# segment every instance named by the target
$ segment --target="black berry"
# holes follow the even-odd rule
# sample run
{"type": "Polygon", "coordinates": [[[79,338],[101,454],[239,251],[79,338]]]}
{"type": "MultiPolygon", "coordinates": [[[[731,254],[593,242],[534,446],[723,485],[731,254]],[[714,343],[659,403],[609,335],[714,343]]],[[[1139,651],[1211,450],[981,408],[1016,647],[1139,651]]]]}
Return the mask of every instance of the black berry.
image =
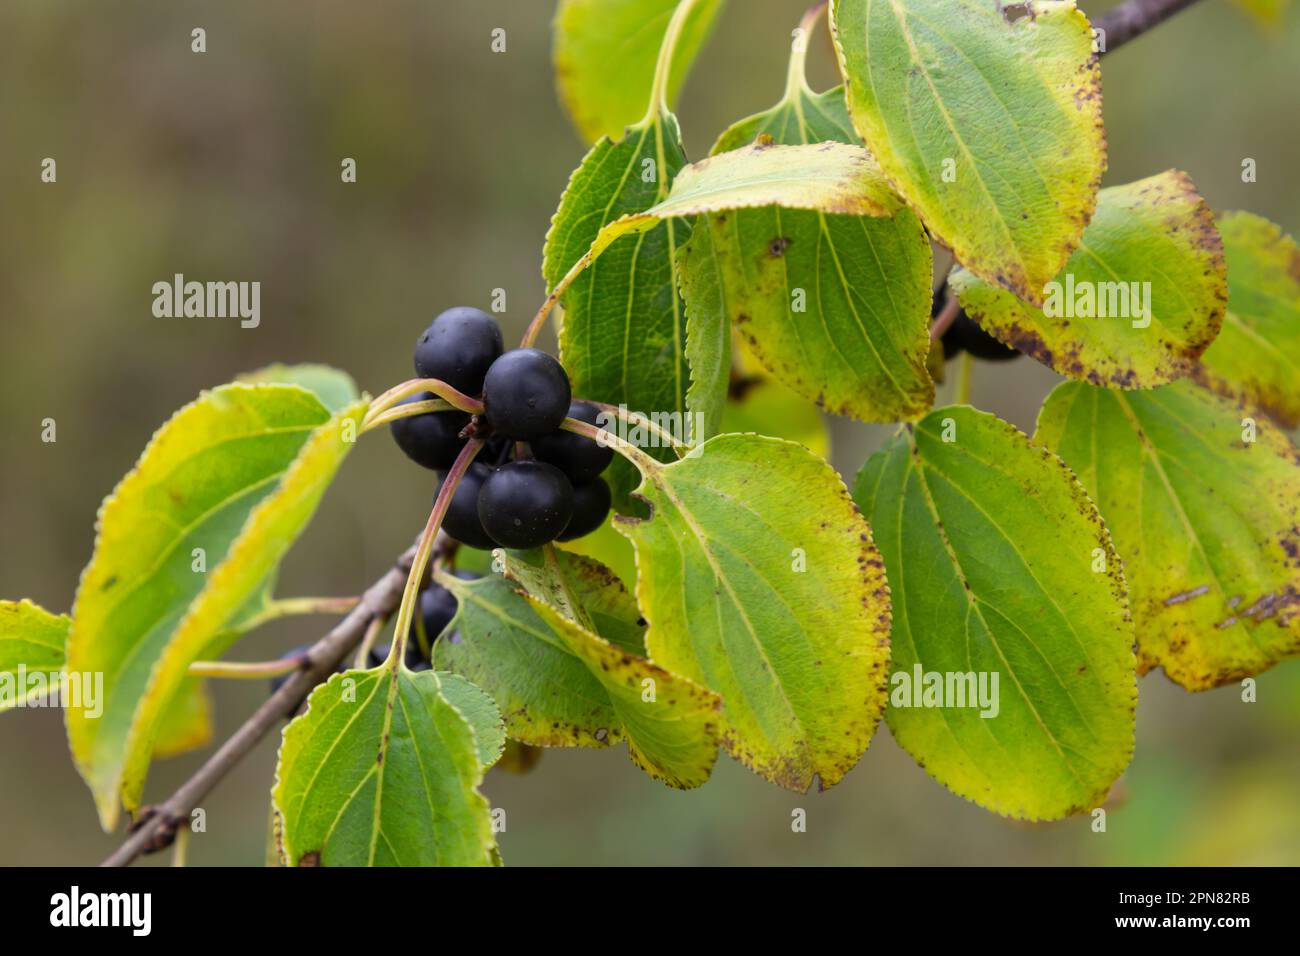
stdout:
{"type": "Polygon", "coordinates": [[[417,341],[414,356],[415,371],[419,377],[440,379],[473,398],[482,392],[484,377],[493,362],[503,353],[503,340],[500,328],[493,318],[481,310],[470,307],[454,307],[438,315],[417,341]]]}
{"type": "MultiPolygon", "coordinates": [[[[444,411],[423,414],[399,419],[390,423],[390,429],[396,443],[411,460],[427,468],[435,470],[446,469],[452,465],[466,442],[458,436],[470,421],[468,413],[456,411],[444,411]]],[[[401,404],[436,398],[433,393],[423,392],[404,400],[401,404]]]]}
{"type": "MultiPolygon", "coordinates": [[[[593,439],[560,429],[553,432],[539,437],[530,442],[530,447],[535,458],[557,466],[575,483],[591,480],[605,470],[614,455],[611,447],[602,447],[593,439]]],[[[603,410],[587,402],[575,401],[570,404],[567,416],[595,426],[603,410]]]]}
{"type": "Polygon", "coordinates": [[[417,616],[420,621],[412,620],[410,627],[410,641],[418,646],[417,623],[422,623],[427,641],[431,646],[455,616],[458,606],[458,602],[452,593],[435,582],[419,593],[417,616]]]}
{"type": "Polygon", "coordinates": [[[556,540],[568,541],[583,537],[593,532],[603,525],[611,507],[611,492],[609,486],[602,478],[597,477],[587,481],[574,484],[573,491],[574,501],[573,516],[563,532],[556,540]]]}
{"type": "Polygon", "coordinates": [[[568,412],[571,398],[570,384],[564,369],[554,357],[537,349],[525,348],[506,352],[492,364],[483,383],[484,416],[494,431],[508,438],[527,441],[540,437],[556,430],[568,412]]]}
{"type": "Polygon", "coordinates": [[[562,471],[549,464],[533,460],[523,460],[508,463],[494,470],[483,484],[478,500],[478,514],[486,533],[502,547],[521,550],[537,547],[555,539],[563,531],[573,516],[574,498],[572,485],[562,471]]]}
{"type": "Polygon", "coordinates": [[[444,519],[442,527],[450,537],[463,544],[474,548],[490,550],[496,547],[496,543],[485,531],[478,515],[478,500],[481,489],[490,472],[489,466],[476,462],[471,464],[455,491],[444,519]]]}

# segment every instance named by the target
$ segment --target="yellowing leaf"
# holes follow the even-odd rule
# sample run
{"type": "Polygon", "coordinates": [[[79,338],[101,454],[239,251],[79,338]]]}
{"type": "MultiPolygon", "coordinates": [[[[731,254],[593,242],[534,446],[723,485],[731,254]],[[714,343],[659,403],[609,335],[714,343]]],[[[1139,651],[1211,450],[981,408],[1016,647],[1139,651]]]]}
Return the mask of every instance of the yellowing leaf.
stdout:
{"type": "Polygon", "coordinates": [[[1145,388],[1166,384],[1191,373],[1197,360],[1219,333],[1228,296],[1223,249],[1212,213],[1185,173],[1173,170],[1135,182],[1101,191],[1095,216],[1065,268],[1047,287],[1047,301],[1041,310],[959,268],[949,279],[967,313],[1000,341],[1030,355],[1065,376],[1118,388],[1145,388]]]}
{"type": "Polygon", "coordinates": [[[457,640],[440,640],[435,647],[436,662],[482,686],[501,706],[510,737],[535,746],[605,746],[626,740],[630,759],[649,775],[677,788],[695,787],[708,780],[718,747],[715,728],[719,703],[717,696],[645,659],[642,622],[635,601],[605,567],[568,552],[507,553],[505,571],[518,588],[496,575],[470,581],[443,574],[438,580],[456,594],[460,607],[453,629],[457,640]]]}
{"type": "Polygon", "coordinates": [[[997,4],[983,0],[831,0],[831,19],[853,123],[893,184],[933,234],[973,274],[1039,306],[1043,300],[1042,287],[1060,271],[1093,213],[1105,160],[1100,77],[1089,21],[1071,2],[1029,2],[1027,15],[1009,24],[997,4]]]}
{"type": "MultiPolygon", "coordinates": [[[[765,368],[795,392],[831,412],[870,421],[896,421],[923,415],[933,402],[934,388],[924,364],[929,349],[931,246],[918,219],[889,193],[882,193],[882,207],[895,209],[889,217],[768,206],[707,216],[708,230],[697,228],[682,265],[687,312],[699,325],[710,314],[723,329],[733,325],[765,368]],[[699,295],[696,287],[721,289],[710,299],[699,295]]],[[[803,45],[796,45],[786,96],[769,111],[741,121],[721,136],[714,153],[725,153],[764,135],[789,145],[835,142],[857,147],[841,89],[818,95],[809,89],[803,75],[803,45]]],[[[883,188],[874,177],[867,189],[883,188]]]]}
{"type": "Polygon", "coordinates": [[[66,637],[71,621],[66,615],[52,614],[33,602],[25,599],[20,601],[0,601],[0,713],[31,698],[32,692],[26,681],[19,682],[19,668],[27,674],[52,675],[64,670],[66,637]]]}
{"type": "Polygon", "coordinates": [[[78,589],[68,647],[68,669],[104,673],[105,703],[103,716],[95,720],[74,708],[66,713],[73,758],[94,794],[104,828],[113,829],[121,802],[132,812],[138,807],[149,760],[160,731],[160,719],[185,681],[188,665],[201,654],[215,655],[225,649],[212,646],[226,623],[265,583],[311,515],[340,462],[352,446],[345,434],[355,435],[366,404],[362,401],[333,416],[314,394],[296,385],[234,385],[214,389],[181,410],[156,434],[138,463],[101,507],[95,552],[78,589]]]}
{"type": "Polygon", "coordinates": [[[639,572],[637,602],[649,623],[646,645],[653,662],[719,693],[723,701],[720,728],[724,747],[739,761],[773,782],[803,792],[818,778],[823,788],[836,784],[864,753],[881,715],[888,655],[889,603],[881,562],[868,529],[835,472],[826,463],[795,443],[757,436],[723,434],[709,440],[682,459],[665,466],[644,463],[640,493],[653,509],[648,520],[619,519],[616,526],[635,543],[639,572]]]}
{"type": "Polygon", "coordinates": [[[1061,455],[1092,493],[1112,533],[1131,585],[1141,672],[1162,666],[1170,678],[1189,690],[1207,689],[1254,675],[1300,652],[1300,454],[1278,427],[1234,402],[1217,396],[1187,380],[1163,388],[1131,392],[1110,391],[1074,383],[1062,384],[1051,394],[1040,412],[1037,439],[1061,455]]]}
{"type": "MultiPolygon", "coordinates": [[[[583,137],[591,143],[603,136],[615,138],[627,127],[642,117],[651,93],[658,51],[678,0],[561,0],[555,17],[553,59],[560,98],[583,137]]],[[[667,92],[670,105],[675,99],[695,57],[711,31],[722,6],[722,0],[702,0],[689,14],[674,55],[667,92]]]]}
{"type": "Polygon", "coordinates": [[[937,780],[956,793],[1002,815],[1034,820],[1058,818],[1097,807],[1132,757],[1136,695],[1132,628],[1122,569],[1092,501],[1062,462],[992,415],[962,406],[939,409],[896,437],[866,463],[855,484],[855,498],[870,519],[885,562],[893,603],[893,670],[887,721],[896,740],[937,780]]]}
{"type": "Polygon", "coordinates": [[[1249,213],[1225,213],[1218,222],[1227,262],[1228,286],[1227,313],[1220,336],[1205,353],[1196,378],[1221,393],[1241,395],[1260,406],[1291,428],[1300,423],[1300,252],[1293,238],[1269,221],[1249,213]]]}

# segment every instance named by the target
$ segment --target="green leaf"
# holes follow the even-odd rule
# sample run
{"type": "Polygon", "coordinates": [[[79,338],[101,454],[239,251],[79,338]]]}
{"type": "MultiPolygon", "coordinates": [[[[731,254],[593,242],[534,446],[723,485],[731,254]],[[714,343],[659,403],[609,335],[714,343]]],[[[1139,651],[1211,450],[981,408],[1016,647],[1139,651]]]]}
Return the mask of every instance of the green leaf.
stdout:
{"type": "Polygon", "coordinates": [[[1244,211],[1224,214],[1218,221],[1227,263],[1228,306],[1221,334],[1202,357],[1202,367],[1196,371],[1198,380],[1223,394],[1239,394],[1264,409],[1292,429],[1300,423],[1300,252],[1293,238],[1269,221],[1244,211]]]}
{"type": "Polygon", "coordinates": [[[453,627],[460,641],[439,641],[434,650],[437,664],[464,675],[483,687],[501,706],[509,736],[530,745],[602,747],[626,739],[630,758],[649,775],[677,787],[697,787],[707,779],[718,749],[714,730],[718,700],[714,695],[644,659],[639,611],[624,587],[607,569],[579,556],[557,551],[555,561],[547,565],[541,552],[507,553],[505,569],[520,590],[498,575],[467,582],[445,574],[438,579],[458,596],[459,612],[453,627]],[[550,605],[550,600],[562,604],[573,619],[550,605]]]}
{"type": "MultiPolygon", "coordinates": [[[[678,0],[560,0],[554,26],[553,60],[560,98],[583,137],[590,143],[603,136],[616,137],[629,125],[642,117],[651,92],[658,52],[678,0]]],[[[722,7],[722,0],[703,0],[690,12],[674,55],[667,91],[670,103],[674,102],[692,63],[708,36],[722,7]]]]}
{"type": "MultiPolygon", "coordinates": [[[[919,417],[933,404],[934,388],[925,366],[930,343],[931,257],[929,240],[916,217],[904,208],[886,218],[769,207],[709,216],[709,256],[690,260],[683,266],[688,312],[703,312],[688,293],[702,272],[723,288],[723,323],[733,323],[765,368],[799,394],[831,412],[869,421],[894,421],[919,417]]],[[[841,88],[817,95],[807,86],[802,45],[795,46],[785,97],[774,108],[739,122],[720,137],[713,153],[727,153],[764,136],[787,146],[833,141],[857,147],[859,140],[850,123],[841,88]]]]}
{"type": "Polygon", "coordinates": [[[265,586],[286,551],[310,518],[332,476],[352,445],[366,403],[360,402],[333,416],[314,394],[298,386],[232,384],[207,392],[180,411],[157,432],[135,467],[105,501],[100,511],[95,552],[80,581],[68,643],[68,669],[104,673],[106,705],[98,720],[72,708],[66,714],[73,757],[94,795],[104,829],[115,827],[121,801],[130,812],[137,809],[162,716],[185,681],[188,665],[201,655],[218,655],[235,636],[224,625],[265,586]]]}
{"type": "Polygon", "coordinates": [[[276,363],[255,371],[237,376],[236,382],[251,384],[284,384],[301,386],[314,394],[331,413],[338,413],[359,400],[361,396],[352,377],[343,371],[321,364],[305,364],[289,365],[276,363]]]}
{"type": "MultiPolygon", "coordinates": [[[[0,601],[0,713],[40,694],[27,684],[19,684],[18,667],[22,667],[28,675],[39,673],[43,675],[62,674],[65,669],[65,642],[72,623],[68,616],[51,614],[28,600],[18,602],[0,601]]],[[[155,759],[163,759],[206,745],[212,736],[211,702],[199,680],[188,680],[161,717],[153,755],[155,759]]]]}
{"type": "Polygon", "coordinates": [[[535,746],[605,747],[618,740],[618,722],[608,698],[592,671],[565,647],[509,582],[495,573],[472,581],[448,577],[438,579],[458,598],[459,610],[449,633],[455,637],[435,643],[434,665],[463,676],[484,689],[496,702],[503,715],[508,736],[535,746]]]}
{"type": "MultiPolygon", "coordinates": [[[[560,354],[576,395],[645,412],[684,413],[689,377],[685,356],[685,320],[674,263],[677,251],[689,238],[690,224],[672,219],[614,247],[574,279],[562,298],[564,316],[559,338],[560,354]]],[[[671,114],[655,113],[649,121],[630,128],[626,138],[616,143],[603,139],[592,148],[572,176],[554,216],[544,247],[543,276],[552,291],[588,252],[604,227],[626,215],[639,213],[667,196],[670,182],[685,163],[677,121],[671,114]]],[[[620,460],[607,472],[618,506],[625,507],[625,494],[634,485],[633,470],[620,460]]]]}
{"type": "Polygon", "coordinates": [[[442,697],[455,708],[472,729],[480,762],[485,772],[500,759],[504,751],[506,738],[504,724],[500,711],[490,697],[480,688],[462,676],[443,671],[438,673],[442,697]]]}
{"type": "Polygon", "coordinates": [[[965,310],[992,335],[1068,377],[1119,388],[1144,388],[1162,385],[1190,374],[1197,360],[1219,333],[1228,296],[1222,244],[1211,211],[1184,172],[1173,170],[1135,182],[1101,191],[1096,213],[1065,268],[1049,286],[1047,302],[1041,310],[959,268],[949,279],[965,310]]]}
{"type": "Polygon", "coordinates": [[[727,303],[727,292],[710,229],[694,228],[689,241],[678,251],[675,266],[680,282],[679,293],[686,306],[686,354],[691,380],[686,396],[687,411],[698,417],[699,434],[691,437],[701,441],[719,433],[726,405],[732,368],[730,308],[727,303]]]}
{"type": "Polygon", "coordinates": [[[1027,15],[1009,24],[998,5],[982,0],[832,0],[831,20],[853,122],[891,181],[937,239],[971,272],[1037,305],[1042,303],[1042,287],[1061,270],[1093,213],[1105,160],[1100,74],[1089,21],[1071,2],[1029,2],[1027,15]]]}
{"type": "Polygon", "coordinates": [[[1025,819],[1054,819],[1097,807],[1132,757],[1136,695],[1132,635],[1123,571],[1098,512],[1079,483],[1057,457],[1034,446],[1021,432],[992,415],[961,406],[939,409],[893,439],[865,465],[855,484],[855,498],[871,520],[885,562],[894,607],[892,701],[885,717],[896,740],[938,781],[959,795],[1000,814],[1025,819]],[[957,697],[924,699],[926,676],[955,682],[968,674],[985,681],[987,709],[957,697]]]}
{"type": "Polygon", "coordinates": [[[1140,672],[1161,666],[1170,678],[1189,690],[1207,689],[1253,675],[1300,651],[1300,454],[1283,433],[1265,419],[1256,421],[1252,410],[1185,380],[1159,389],[1119,393],[1068,382],[1055,388],[1039,416],[1037,439],[1060,454],[1090,490],[1110,528],[1130,582],[1138,639],[1140,672]]]}
{"type": "MultiPolygon", "coordinates": [[[[281,822],[282,851],[287,865],[364,866],[484,866],[492,864],[495,845],[489,804],[477,789],[483,778],[486,751],[461,710],[444,693],[437,673],[382,668],[334,675],[309,696],[307,710],[285,728],[272,798],[281,822]]],[[[448,695],[463,700],[464,687],[448,695]]]]}
{"type": "Polygon", "coordinates": [[[702,785],[709,777],[718,752],[717,721],[720,702],[717,696],[696,684],[631,653],[594,634],[561,614],[557,609],[528,595],[528,603],[564,642],[569,650],[587,662],[605,690],[622,728],[630,759],[648,775],[673,787],[686,789],[702,785]]]}
{"type": "MultiPolygon", "coordinates": [[[[690,236],[688,220],[706,212],[753,206],[775,205],[862,215],[893,215],[900,206],[870,155],[859,147],[829,143],[816,146],[754,146],[703,161],[685,169],[675,117],[662,112],[631,128],[624,142],[596,144],[572,177],[548,233],[543,272],[552,294],[560,295],[566,313],[560,335],[561,355],[576,394],[645,413],[680,414],[687,410],[688,371],[685,360],[685,321],[679,291],[677,251],[690,236]]],[[[626,507],[624,496],[632,484],[627,466],[619,461],[610,472],[618,506],[626,507]]],[[[714,390],[719,377],[720,347],[715,344],[707,373],[714,390]]]]}
{"type": "Polygon", "coordinates": [[[647,647],[654,662],[717,692],[724,701],[720,727],[724,746],[748,768],[783,786],[804,792],[818,777],[823,788],[837,783],[866,749],[884,706],[889,624],[888,591],[868,526],[855,509],[838,475],[823,461],[795,443],[760,436],[719,435],[667,467],[643,462],[644,481],[638,490],[654,510],[649,520],[620,519],[617,525],[635,544],[639,571],[637,601],[649,623],[647,647]]]}
{"type": "Polygon", "coordinates": [[[40,694],[31,690],[26,681],[19,682],[19,667],[27,673],[47,675],[63,671],[65,660],[65,642],[70,623],[68,616],[52,614],[31,601],[25,599],[18,601],[0,601],[0,713],[40,694]]]}

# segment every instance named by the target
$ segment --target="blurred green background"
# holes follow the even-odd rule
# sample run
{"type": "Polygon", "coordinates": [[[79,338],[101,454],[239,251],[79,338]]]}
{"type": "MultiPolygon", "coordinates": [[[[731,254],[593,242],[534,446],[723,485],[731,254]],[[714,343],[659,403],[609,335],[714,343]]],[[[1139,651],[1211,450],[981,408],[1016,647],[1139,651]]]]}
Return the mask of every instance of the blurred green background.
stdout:
{"type": "MultiPolygon", "coordinates": [[[[272,361],[322,361],[347,369],[373,394],[409,376],[411,344],[434,313],[454,303],[488,306],[493,288],[507,290],[507,338],[516,337],[542,297],[540,250],[554,205],[585,150],[557,104],[549,64],[551,0],[391,0],[299,3],[4,0],[0,23],[0,597],[29,596],[53,610],[67,610],[92,545],[95,510],[162,421],[200,390],[272,361]],[[189,278],[262,281],[262,326],[244,331],[235,320],[155,320],[150,285],[179,271],[189,278]],[[341,158],[357,159],[359,182],[340,184],[341,158]],[[206,28],[208,53],[190,53],[190,30],[206,28]],[[58,160],[57,185],[39,182],[44,157],[58,160]],[[42,419],[57,420],[58,443],[40,442],[42,419]],[[506,29],[507,52],[491,52],[490,32],[506,29]]],[[[509,864],[829,864],[1300,863],[1300,663],[1292,662],[1259,677],[1259,704],[1242,704],[1237,687],[1191,696],[1154,674],[1141,681],[1137,752],[1102,835],[1085,818],[1043,827],[1010,824],[947,793],[895,746],[883,726],[856,770],[828,794],[781,792],[722,756],[712,781],[696,792],[676,793],[646,779],[620,751],[549,751],[530,775],[490,774],[485,791],[508,816],[501,848],[509,864]],[[791,832],[792,809],[808,811],[807,833],[791,832]]],[[[1300,226],[1300,14],[1271,34],[1224,0],[1208,0],[1103,61],[1111,185],[1179,166],[1217,209],[1252,209],[1294,233],[1300,226]],[[1240,182],[1243,158],[1257,160],[1258,182],[1240,182]]],[[[350,594],[374,579],[410,540],[427,513],[433,482],[378,436],[352,455],[283,573],[281,594],[350,594]]],[[[97,863],[117,841],[99,831],[88,792],[70,765],[59,712],[19,711],[0,716],[0,865],[97,863]]],[[[678,109],[690,155],[699,158],[729,122],[774,103],[782,89],[789,38],[804,0],[732,0],[678,109]]],[[[269,738],[205,803],[209,831],[191,844],[193,864],[260,863],[276,741],[269,738]]],[[[1028,429],[1056,375],[1028,360],[975,370],[973,401],[1028,429]]],[[[279,623],[235,649],[239,659],[265,659],[319,634],[323,619],[279,623]]],[[[849,477],[888,430],[833,421],[834,464],[849,477]]],[[[224,682],[215,690],[223,738],[266,696],[262,683],[224,682]]],[[[200,762],[201,753],[157,764],[146,796],[160,800],[200,762]]],[[[819,89],[835,82],[828,45],[814,45],[811,69],[819,89]]]]}

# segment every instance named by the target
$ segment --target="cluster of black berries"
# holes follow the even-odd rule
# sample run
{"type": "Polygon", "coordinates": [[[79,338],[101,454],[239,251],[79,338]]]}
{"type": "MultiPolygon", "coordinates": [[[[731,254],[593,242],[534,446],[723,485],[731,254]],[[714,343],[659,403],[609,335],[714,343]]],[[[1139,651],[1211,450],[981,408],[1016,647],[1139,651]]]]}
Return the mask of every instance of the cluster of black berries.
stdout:
{"type": "MultiPolygon", "coordinates": [[[[411,623],[405,650],[405,665],[411,671],[431,670],[431,659],[422,651],[418,628],[422,628],[425,636],[425,645],[432,651],[433,644],[452,622],[458,610],[458,601],[450,591],[436,583],[429,582],[420,593],[415,616],[411,623]]],[[[382,645],[370,649],[368,667],[378,667],[388,657],[390,645],[382,645]]],[[[309,649],[308,645],[292,648],[281,656],[280,661],[302,657],[309,649]]],[[[292,674],[286,674],[271,680],[271,694],[276,693],[292,674]]],[[[351,654],[340,662],[336,670],[341,673],[351,668],[353,663],[351,654]]],[[[458,570],[454,575],[466,581],[479,577],[471,572],[458,570]]],[[[446,639],[453,643],[458,643],[458,635],[453,631],[446,639]]]]}
{"type": "MultiPolygon", "coordinates": [[[[945,362],[965,351],[976,358],[992,361],[1003,361],[1018,358],[1022,354],[1017,350],[1007,346],[988,333],[963,310],[959,310],[954,320],[944,333],[941,340],[945,362]]],[[[932,306],[932,319],[941,311],[945,298],[944,290],[942,286],[934,295],[932,306]]]]}
{"type": "MultiPolygon", "coordinates": [[[[485,412],[471,423],[471,415],[457,411],[429,413],[395,420],[390,426],[398,446],[414,461],[443,475],[456,459],[471,432],[488,443],[458,485],[442,525],[448,536],[474,548],[530,549],[554,540],[568,541],[591,533],[603,524],[611,504],[611,491],[600,475],[612,460],[612,451],[593,440],[559,429],[566,416],[596,425],[599,408],[584,402],[572,402],[570,380],[557,360],[543,351],[526,347],[505,352],[500,328],[490,316],[475,308],[457,307],[440,314],[419,338],[413,359],[418,377],[438,379],[483,402],[485,412]],[[527,443],[527,454],[518,454],[519,443],[527,443]]],[[[407,401],[433,398],[425,392],[407,401]]]]}

